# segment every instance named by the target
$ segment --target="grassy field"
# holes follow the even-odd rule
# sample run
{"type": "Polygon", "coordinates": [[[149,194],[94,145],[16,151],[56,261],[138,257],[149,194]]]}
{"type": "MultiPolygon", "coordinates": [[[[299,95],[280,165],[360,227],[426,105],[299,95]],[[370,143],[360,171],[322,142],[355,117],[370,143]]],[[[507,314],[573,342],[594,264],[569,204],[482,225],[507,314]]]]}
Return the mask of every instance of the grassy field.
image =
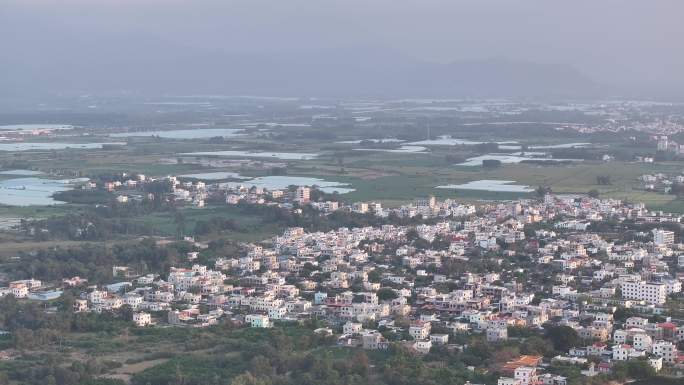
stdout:
{"type": "Polygon", "coordinates": [[[69,212],[74,212],[74,210],[78,210],[78,207],[74,205],[52,205],[50,206],[28,206],[24,207],[12,206],[0,206],[0,218],[46,218],[52,216],[62,215],[69,212]]]}
{"type": "MultiPolygon", "coordinates": [[[[185,231],[186,234],[193,234],[194,228],[198,221],[209,221],[211,218],[218,217],[225,219],[233,219],[241,230],[228,232],[221,238],[249,242],[260,241],[280,233],[285,229],[275,224],[263,224],[261,216],[247,214],[239,209],[238,207],[225,205],[226,206],[210,206],[203,208],[186,208],[181,211],[184,217],[185,231]]],[[[157,213],[136,219],[136,220],[145,225],[152,226],[163,236],[176,236],[177,226],[174,220],[174,214],[170,213],[157,213]]]]}
{"type": "MultiPolygon", "coordinates": [[[[646,173],[676,173],[681,167],[676,163],[649,164],[614,162],[586,162],[563,166],[542,166],[527,164],[507,164],[497,169],[488,169],[450,165],[430,155],[398,154],[370,154],[344,165],[344,174],[339,165],[323,160],[289,162],[288,175],[317,177],[350,184],[356,191],[344,195],[345,199],[352,201],[408,202],[416,197],[434,195],[438,197],[466,200],[486,200],[515,199],[534,195],[530,194],[468,190],[435,189],[439,185],[458,184],[484,179],[507,180],[533,187],[542,185],[550,187],[555,193],[586,193],[593,189],[599,190],[601,196],[646,203],[649,207],[680,212],[684,210],[684,203],[677,200],[675,196],[643,191],[638,177],[646,173]],[[597,176],[609,175],[613,184],[606,186],[597,185],[597,176]]],[[[121,163],[111,162],[115,159],[91,159],[81,166],[91,173],[133,170],[139,170],[150,175],[165,175],[196,171],[198,166],[154,164],[154,157],[145,157],[137,159],[120,159],[121,163]]],[[[74,208],[62,205],[49,207],[0,208],[0,217],[45,217],[62,213],[74,208]]],[[[166,218],[153,216],[143,221],[159,227],[164,234],[175,234],[175,225],[166,218]]],[[[189,210],[189,226],[196,217],[201,218],[206,214],[196,214],[189,210]]],[[[246,175],[265,175],[254,171],[245,171],[246,175]]],[[[251,219],[239,216],[240,220],[250,224],[251,219]]],[[[219,211],[215,214],[231,216],[229,212],[219,211]]],[[[64,164],[68,168],[77,166],[64,164]]]]}
{"type": "Polygon", "coordinates": [[[506,164],[496,169],[450,165],[441,158],[428,154],[380,154],[374,153],[355,159],[344,165],[344,173],[340,173],[342,167],[330,163],[300,164],[292,168],[291,174],[319,177],[351,184],[357,191],[344,195],[348,200],[379,200],[385,202],[402,202],[409,201],[418,196],[434,195],[438,197],[468,200],[475,199],[514,199],[532,194],[491,192],[471,190],[454,190],[434,189],[438,185],[457,184],[484,179],[507,180],[532,187],[547,186],[557,193],[586,193],[594,189],[599,191],[601,196],[646,203],[650,207],[678,211],[684,210],[684,205],[672,195],[644,191],[638,178],[643,174],[660,172],[673,174],[680,171],[681,167],[677,162],[651,164],[624,162],[578,162],[571,165],[547,166],[528,164],[506,164]],[[598,176],[611,176],[611,185],[597,185],[598,176]]]}
{"type": "MultiPolygon", "coordinates": [[[[640,163],[588,161],[556,166],[543,166],[531,164],[507,164],[495,169],[458,166],[447,161],[447,156],[472,156],[472,148],[449,146],[430,147],[427,153],[397,153],[378,151],[353,151],[355,146],[317,140],[293,134],[308,132],[312,129],[286,129],[294,136],[279,140],[251,137],[232,138],[224,141],[206,140],[163,140],[141,137],[128,139],[128,145],[118,150],[72,150],[60,152],[50,151],[1,154],[0,161],[19,160],[44,171],[55,170],[77,171],[84,175],[119,172],[137,172],[156,177],[211,170],[192,164],[169,164],[164,160],[185,152],[243,148],[244,149],[319,153],[320,157],[310,160],[278,160],[287,165],[288,175],[316,177],[348,183],[356,190],[343,197],[351,201],[380,201],[386,204],[396,204],[410,201],[417,197],[430,195],[467,201],[513,199],[535,195],[517,193],[437,189],[439,185],[460,184],[483,179],[506,180],[533,187],[547,186],[557,193],[586,193],[591,190],[598,190],[602,196],[646,203],[651,208],[684,212],[684,204],[673,196],[643,191],[638,179],[642,174],[659,172],[672,174],[681,172],[681,162],[640,163]],[[611,176],[612,185],[597,185],[597,176],[611,176]]],[[[13,211],[20,217],[45,217],[70,208],[33,208],[20,210],[0,208],[0,216],[10,217],[13,211]]],[[[155,215],[140,220],[158,227],[163,234],[175,234],[175,224],[163,215],[155,215]]],[[[232,170],[247,176],[268,175],[269,166],[241,168],[235,165],[232,170]]],[[[241,216],[234,217],[228,212],[217,211],[216,215],[238,219],[253,227],[253,218],[241,216]]],[[[535,141],[551,143],[589,140],[551,137],[535,141]]],[[[192,227],[197,218],[202,218],[206,215],[189,212],[187,226],[192,227]]],[[[107,137],[95,136],[91,140],[103,141],[107,137]]],[[[348,132],[351,140],[359,132],[348,132]]],[[[531,138],[516,138],[527,142],[531,138]]]]}

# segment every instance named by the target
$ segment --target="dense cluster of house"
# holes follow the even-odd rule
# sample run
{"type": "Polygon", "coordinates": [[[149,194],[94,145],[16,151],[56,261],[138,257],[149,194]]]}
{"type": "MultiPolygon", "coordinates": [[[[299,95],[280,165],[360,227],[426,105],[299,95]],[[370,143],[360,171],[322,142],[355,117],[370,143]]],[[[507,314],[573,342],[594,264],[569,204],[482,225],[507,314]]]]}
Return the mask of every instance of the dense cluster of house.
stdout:
{"type": "Polygon", "coordinates": [[[161,198],[176,204],[190,204],[196,207],[204,207],[206,202],[210,198],[232,205],[242,203],[258,205],[268,205],[296,211],[303,205],[308,205],[324,214],[340,210],[362,214],[371,214],[381,217],[395,215],[401,218],[410,218],[420,215],[425,218],[436,217],[460,217],[474,214],[476,210],[475,206],[462,204],[452,200],[438,201],[433,197],[417,199],[411,204],[393,208],[385,208],[378,202],[356,202],[348,204],[334,200],[315,201],[311,199],[313,188],[308,186],[298,186],[292,189],[275,189],[231,183],[207,183],[198,179],[169,176],[159,179],[146,177],[142,174],[131,174],[123,173],[114,179],[101,182],[92,180],[84,183],[83,189],[90,190],[100,189],[116,193],[117,202],[124,204],[132,200],[155,199],[155,195],[144,187],[149,183],[161,182],[169,186],[169,191],[161,198]]]}
{"type": "Polygon", "coordinates": [[[656,142],[658,151],[667,152],[671,152],[680,155],[684,154],[684,145],[680,145],[675,141],[670,138],[666,135],[660,135],[653,138],[656,142]]]}
{"type": "Polygon", "coordinates": [[[42,290],[43,286],[41,280],[31,279],[27,279],[25,280],[10,281],[8,287],[0,287],[0,297],[11,295],[18,299],[44,299],[57,298],[62,292],[50,292],[42,290]]]}
{"type": "MultiPolygon", "coordinates": [[[[440,218],[417,226],[382,225],[377,227],[341,228],[327,232],[307,232],[300,228],[290,228],[267,244],[246,244],[239,255],[218,258],[210,266],[197,263],[199,250],[187,254],[187,264],[156,274],[141,275],[126,267],[114,267],[113,275],[120,280],[108,286],[92,286],[78,277],[64,279],[63,285],[87,287],[73,304],[75,312],[110,311],[127,306],[133,309],[133,322],[140,327],[157,323],[193,327],[215,325],[223,316],[252,327],[271,327],[275,321],[317,318],[329,322],[321,333],[336,333],[340,345],[384,350],[392,343],[403,343],[422,355],[437,346],[455,347],[449,338],[460,333],[478,333],[491,343],[508,340],[511,328],[530,328],[540,330],[550,324],[571,327],[585,343],[554,358],[558,362],[582,366],[587,377],[610,371],[615,362],[644,359],[657,371],[665,365],[679,365],[684,359],[676,345],[684,339],[684,325],[669,317],[663,322],[648,322],[653,315],[667,315],[666,304],[681,294],[684,275],[675,272],[684,266],[684,245],[677,243],[676,233],[667,229],[681,222],[681,216],[645,210],[644,205],[576,196],[547,195],[541,200],[523,200],[485,205],[476,209],[472,206],[426,198],[390,211],[374,205],[353,204],[348,209],[377,213],[440,218]],[[528,255],[533,267],[474,272],[468,262],[475,256],[485,256],[497,266],[520,254],[528,255]],[[651,226],[651,231],[635,232],[630,239],[616,238],[595,230],[595,224],[610,220],[614,223],[632,223],[651,226]],[[540,268],[552,275],[549,283],[522,281],[516,277],[540,268]],[[619,308],[636,314],[618,323],[613,317],[619,308]],[[462,269],[447,269],[456,264],[462,269]]],[[[524,357],[509,363],[498,385],[565,384],[565,378],[542,370],[540,357],[524,357]]],[[[31,280],[12,282],[9,288],[0,288],[0,294],[12,294],[21,299],[40,290],[40,282],[31,280]]],[[[299,187],[293,198],[303,204],[310,203],[308,187],[299,187]]],[[[262,189],[247,189],[239,200],[266,194],[262,189]]],[[[327,203],[315,202],[322,212],[341,208],[327,203]]]]}
{"type": "Polygon", "coordinates": [[[157,198],[152,190],[144,188],[151,183],[162,182],[169,186],[169,191],[164,194],[163,199],[179,204],[184,204],[188,203],[198,207],[204,207],[205,201],[209,195],[206,183],[202,181],[180,181],[176,176],[170,176],[160,179],[154,178],[150,178],[143,174],[133,174],[123,173],[113,178],[99,182],[91,180],[83,184],[82,189],[89,190],[101,189],[110,192],[116,193],[116,202],[123,204],[127,203],[131,200],[136,200],[141,201],[145,199],[153,200],[157,198]]]}
{"type": "Polygon", "coordinates": [[[290,193],[286,190],[277,190],[269,191],[260,187],[235,186],[228,190],[226,200],[227,204],[236,204],[243,201],[254,204],[268,204],[268,197],[272,198],[291,197],[289,204],[280,205],[281,207],[292,208],[291,203],[295,202],[301,205],[308,205],[324,213],[328,213],[339,210],[363,214],[372,214],[384,218],[394,214],[400,218],[411,218],[420,215],[424,218],[443,217],[459,217],[475,214],[476,208],[472,205],[466,205],[449,199],[439,202],[433,197],[416,199],[412,204],[391,208],[384,207],[378,202],[355,202],[351,204],[330,200],[314,201],[310,199],[312,188],[305,186],[300,186],[290,193]]]}
{"type": "Polygon", "coordinates": [[[657,173],[653,174],[645,174],[640,176],[640,180],[644,189],[643,190],[661,192],[667,194],[673,192],[673,187],[677,188],[678,187],[684,185],[684,175],[670,175],[662,173],[657,173]]]}

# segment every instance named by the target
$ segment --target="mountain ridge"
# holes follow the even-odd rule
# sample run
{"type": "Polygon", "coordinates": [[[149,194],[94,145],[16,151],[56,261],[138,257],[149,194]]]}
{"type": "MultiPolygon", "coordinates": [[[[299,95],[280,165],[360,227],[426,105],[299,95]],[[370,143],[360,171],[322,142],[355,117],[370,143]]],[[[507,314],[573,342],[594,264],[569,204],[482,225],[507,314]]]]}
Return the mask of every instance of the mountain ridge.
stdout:
{"type": "Polygon", "coordinates": [[[79,55],[70,54],[69,50],[44,53],[48,60],[29,50],[8,54],[0,65],[0,69],[6,76],[0,80],[0,88],[8,92],[32,94],[66,94],[114,92],[123,90],[146,94],[206,93],[311,96],[364,96],[499,97],[591,97],[601,93],[601,87],[574,68],[565,65],[532,63],[500,58],[456,61],[444,64],[421,61],[382,48],[370,47],[287,53],[229,53],[181,47],[153,41],[139,41],[127,45],[82,43],[73,45],[81,52],[89,52],[89,60],[76,60],[79,55]]]}

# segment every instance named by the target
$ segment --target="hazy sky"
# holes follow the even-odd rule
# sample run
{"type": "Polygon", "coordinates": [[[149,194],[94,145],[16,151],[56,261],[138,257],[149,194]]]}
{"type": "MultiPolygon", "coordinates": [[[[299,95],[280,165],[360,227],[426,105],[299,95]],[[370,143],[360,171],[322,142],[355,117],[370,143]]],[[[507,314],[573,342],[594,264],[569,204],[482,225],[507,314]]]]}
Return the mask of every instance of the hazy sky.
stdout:
{"type": "Polygon", "coordinates": [[[39,53],[70,55],[79,60],[87,60],[87,47],[98,42],[120,41],[165,41],[171,46],[200,48],[213,51],[266,53],[356,47],[384,47],[418,59],[445,62],[496,57],[536,62],[572,65],[593,79],[605,83],[661,87],[684,84],[684,0],[378,0],[241,0],[0,0],[0,45],[16,56],[28,55],[33,61],[39,53]]]}

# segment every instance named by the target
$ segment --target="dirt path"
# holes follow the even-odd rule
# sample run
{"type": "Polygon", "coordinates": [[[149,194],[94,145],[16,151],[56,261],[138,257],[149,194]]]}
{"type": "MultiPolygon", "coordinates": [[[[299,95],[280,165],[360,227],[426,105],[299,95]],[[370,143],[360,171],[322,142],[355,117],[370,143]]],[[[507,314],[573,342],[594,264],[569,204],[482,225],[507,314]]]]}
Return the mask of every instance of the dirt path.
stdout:
{"type": "Polygon", "coordinates": [[[157,359],[129,364],[124,363],[123,366],[112,371],[108,374],[102,376],[102,378],[118,379],[123,381],[129,385],[132,376],[154,366],[164,363],[170,359],[164,358],[162,359],[157,359]]]}

